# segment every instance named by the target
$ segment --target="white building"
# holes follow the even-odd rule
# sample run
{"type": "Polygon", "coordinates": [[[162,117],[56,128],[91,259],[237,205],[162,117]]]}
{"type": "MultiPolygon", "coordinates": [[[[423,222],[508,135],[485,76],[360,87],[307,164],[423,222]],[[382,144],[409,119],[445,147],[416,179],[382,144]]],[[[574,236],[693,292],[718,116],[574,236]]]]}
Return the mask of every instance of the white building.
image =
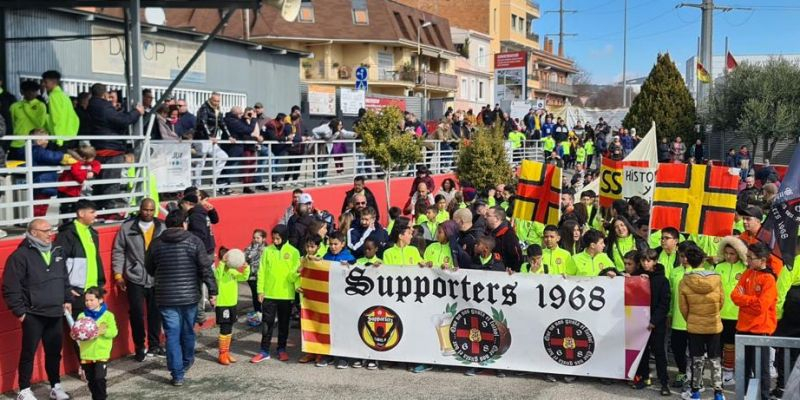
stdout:
{"type": "MultiPolygon", "coordinates": [[[[746,62],[758,64],[767,62],[770,58],[777,57],[781,57],[790,61],[800,63],[800,54],[787,54],[783,55],[779,54],[769,55],[733,55],[739,65],[746,62]]],[[[685,80],[687,87],[695,100],[700,83],[696,75],[697,56],[693,56],[686,61],[686,66],[685,80]]],[[[712,62],[712,67],[709,71],[709,66],[704,66],[710,73],[714,81],[720,78],[724,75],[726,67],[726,57],[723,55],[714,55],[712,62]]]]}
{"type": "Polygon", "coordinates": [[[482,105],[493,104],[493,86],[491,68],[491,36],[472,30],[455,27],[451,27],[452,42],[459,48],[463,47],[462,56],[456,60],[456,74],[458,82],[454,104],[454,110],[467,110],[472,109],[475,114],[479,112],[482,105]],[[462,57],[465,52],[469,57],[462,57]]]}

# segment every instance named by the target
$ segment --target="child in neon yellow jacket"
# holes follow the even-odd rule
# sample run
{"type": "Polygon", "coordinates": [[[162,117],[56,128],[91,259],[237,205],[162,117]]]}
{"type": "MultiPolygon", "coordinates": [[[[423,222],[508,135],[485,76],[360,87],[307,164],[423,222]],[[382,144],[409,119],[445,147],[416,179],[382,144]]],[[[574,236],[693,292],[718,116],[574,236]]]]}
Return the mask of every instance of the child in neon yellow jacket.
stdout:
{"type": "Polygon", "coordinates": [[[230,347],[232,339],[232,334],[233,324],[237,321],[236,311],[238,300],[238,287],[240,282],[245,282],[249,278],[250,272],[250,266],[246,263],[237,268],[232,268],[227,265],[227,257],[228,249],[222,246],[219,251],[220,260],[214,270],[214,274],[218,289],[218,296],[215,310],[216,314],[216,323],[220,327],[219,340],[219,349],[218,362],[223,365],[228,365],[237,361],[230,354],[230,347]]]}
{"type": "Polygon", "coordinates": [[[107,363],[110,358],[113,340],[117,336],[118,330],[115,319],[114,314],[108,311],[103,299],[105,293],[103,289],[98,287],[90,287],[84,292],[85,311],[79,314],[78,319],[85,318],[92,318],[98,326],[98,335],[92,339],[78,342],[80,349],[81,366],[84,371],[93,400],[103,400],[107,399],[106,378],[107,363]]]}

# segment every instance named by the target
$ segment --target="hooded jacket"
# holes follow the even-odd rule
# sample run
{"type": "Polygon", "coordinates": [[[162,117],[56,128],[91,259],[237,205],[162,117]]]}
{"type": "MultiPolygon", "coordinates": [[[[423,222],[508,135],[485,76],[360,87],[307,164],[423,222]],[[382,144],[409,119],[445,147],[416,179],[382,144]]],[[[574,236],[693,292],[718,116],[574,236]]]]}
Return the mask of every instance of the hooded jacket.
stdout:
{"type": "Polygon", "coordinates": [[[736,327],[737,331],[754,334],[765,334],[770,335],[775,332],[777,325],[777,288],[775,274],[768,268],[760,270],[749,269],[743,273],[731,295],[732,300],[739,308],[739,316],[736,327]]]}
{"type": "Polygon", "coordinates": [[[666,278],[664,265],[656,264],[654,271],[643,273],[649,277],[651,292],[651,304],[650,323],[659,328],[666,329],[667,318],[670,308],[671,297],[669,280],[666,278]]]}
{"type": "Polygon", "coordinates": [[[696,269],[685,275],[681,281],[679,289],[679,311],[687,323],[687,332],[691,334],[719,334],[723,329],[720,314],[724,300],[720,275],[712,271],[696,269]]]}
{"type": "Polygon", "coordinates": [[[723,308],[721,312],[721,317],[726,320],[738,320],[739,308],[732,302],[731,295],[743,273],[748,269],[744,263],[747,253],[747,247],[741,240],[734,236],[728,236],[720,240],[717,258],[717,263],[714,269],[721,277],[724,299],[723,308]],[[730,246],[736,251],[739,258],[739,262],[732,264],[725,261],[725,247],[730,246]]]}
{"type": "MultiPolygon", "coordinates": [[[[86,112],[87,113],[89,126],[82,130],[88,135],[101,136],[126,135],[128,127],[134,124],[142,117],[136,109],[127,112],[117,111],[112,104],[112,103],[104,99],[96,97],[92,97],[89,102],[86,112]]],[[[127,142],[123,140],[93,140],[92,145],[98,150],[106,150],[125,151],[127,147],[127,142]]]]}
{"type": "MultiPolygon", "coordinates": [[[[112,269],[114,274],[121,274],[128,282],[148,288],[153,287],[153,277],[146,272],[145,267],[145,262],[146,254],[144,234],[139,225],[139,217],[128,220],[123,223],[115,238],[112,250],[112,269]]],[[[151,243],[164,232],[165,228],[163,223],[157,219],[153,219],[154,229],[151,243]]]]}
{"type": "Polygon", "coordinates": [[[495,237],[495,248],[492,252],[499,253],[505,266],[511,269],[515,272],[520,272],[522,263],[522,252],[520,247],[519,240],[515,232],[507,221],[503,221],[496,229],[492,230],[491,234],[495,237]]]}
{"type": "Polygon", "coordinates": [[[63,305],[71,301],[69,280],[67,276],[66,257],[62,248],[54,245],[50,252],[50,262],[46,262],[40,251],[33,246],[29,239],[24,239],[6,261],[3,277],[2,291],[6,305],[16,317],[28,314],[50,317],[60,317],[64,315],[63,305]]]}
{"type": "Polygon", "coordinates": [[[145,264],[146,270],[154,279],[156,301],[159,306],[182,306],[196,304],[200,301],[201,284],[206,283],[210,296],[217,296],[217,287],[212,268],[213,262],[212,256],[208,254],[202,241],[191,233],[181,228],[171,228],[164,231],[158,238],[154,239],[147,254],[145,264]]]}

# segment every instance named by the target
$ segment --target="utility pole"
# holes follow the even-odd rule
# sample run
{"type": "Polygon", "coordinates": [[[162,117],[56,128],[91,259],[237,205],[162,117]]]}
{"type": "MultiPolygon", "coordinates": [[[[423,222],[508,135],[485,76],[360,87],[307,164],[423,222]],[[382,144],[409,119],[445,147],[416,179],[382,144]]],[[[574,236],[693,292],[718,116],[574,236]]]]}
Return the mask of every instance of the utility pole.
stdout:
{"type": "MultiPolygon", "coordinates": [[[[577,36],[577,34],[564,33],[564,14],[572,13],[576,13],[578,10],[569,10],[564,8],[564,0],[559,0],[559,10],[553,10],[545,11],[545,14],[550,13],[559,13],[559,30],[558,37],[559,35],[558,56],[560,57],[564,57],[564,37],[571,36],[577,36]]],[[[548,34],[547,36],[554,36],[554,34],[548,34]]]]}
{"type": "Polygon", "coordinates": [[[711,82],[707,84],[700,83],[698,89],[697,102],[698,106],[707,106],[708,98],[713,89],[713,11],[718,10],[723,12],[727,12],[735,10],[753,10],[749,8],[721,6],[715,6],[714,0],[702,0],[702,4],[696,4],[682,3],[676,6],[676,8],[686,7],[699,8],[702,12],[701,38],[700,49],[700,62],[709,74],[711,78],[711,82]]]}
{"type": "Polygon", "coordinates": [[[627,78],[626,74],[627,60],[627,0],[624,0],[624,12],[623,35],[623,60],[622,83],[622,108],[627,107],[627,78]]]}

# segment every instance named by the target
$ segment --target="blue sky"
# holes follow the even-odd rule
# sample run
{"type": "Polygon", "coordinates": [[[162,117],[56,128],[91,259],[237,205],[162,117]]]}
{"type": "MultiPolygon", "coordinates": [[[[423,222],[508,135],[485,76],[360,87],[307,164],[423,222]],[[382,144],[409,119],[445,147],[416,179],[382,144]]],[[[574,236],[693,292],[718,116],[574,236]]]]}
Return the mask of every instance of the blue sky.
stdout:
{"type": "MultiPolygon", "coordinates": [[[[685,61],[697,52],[697,41],[700,34],[701,10],[694,8],[675,8],[681,0],[628,0],[628,50],[627,75],[629,79],[646,75],[650,70],[659,52],[668,52],[677,63],[681,74],[685,73],[685,61]]],[[[800,1],[796,0],[721,0],[715,2],[717,6],[750,7],[754,9],[726,12],[716,11],[714,19],[714,55],[723,55],[725,37],[729,37],[729,47],[734,56],[738,54],[800,54],[800,24],[795,23],[800,17],[800,1]]],[[[566,55],[590,72],[594,83],[609,83],[621,80],[623,49],[623,14],[624,0],[564,0],[565,9],[578,10],[576,14],[565,14],[565,33],[577,33],[578,37],[565,37],[566,55]]],[[[536,0],[541,6],[542,14],[540,19],[534,23],[534,31],[541,35],[558,33],[558,13],[544,13],[559,8],[559,0],[536,0]]],[[[553,35],[554,47],[557,51],[558,37],[553,35]]],[[[700,3],[701,0],[687,0],[686,3],[700,3]]]]}

